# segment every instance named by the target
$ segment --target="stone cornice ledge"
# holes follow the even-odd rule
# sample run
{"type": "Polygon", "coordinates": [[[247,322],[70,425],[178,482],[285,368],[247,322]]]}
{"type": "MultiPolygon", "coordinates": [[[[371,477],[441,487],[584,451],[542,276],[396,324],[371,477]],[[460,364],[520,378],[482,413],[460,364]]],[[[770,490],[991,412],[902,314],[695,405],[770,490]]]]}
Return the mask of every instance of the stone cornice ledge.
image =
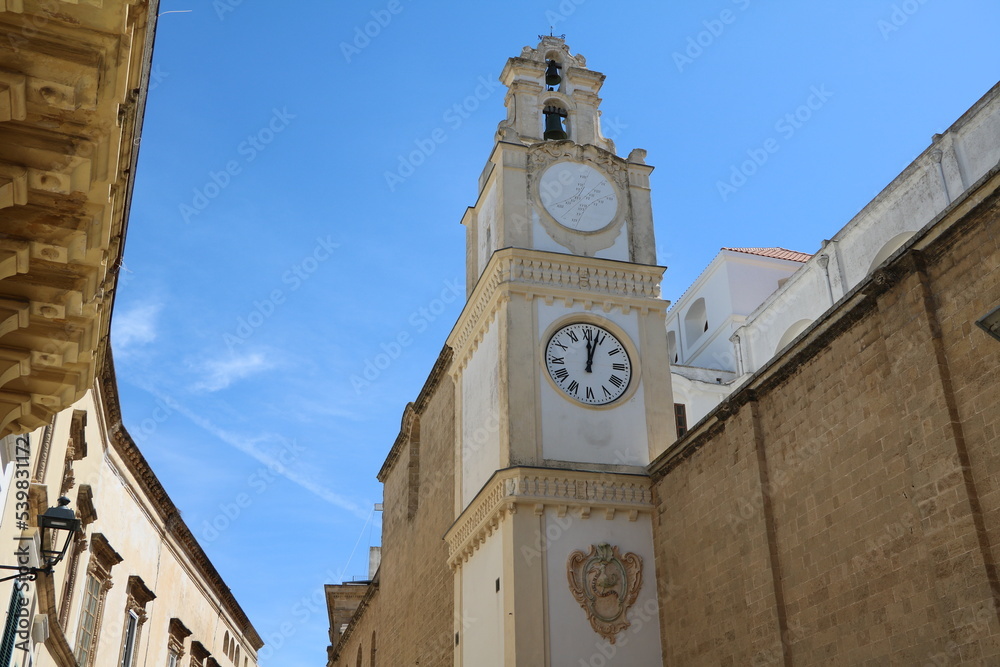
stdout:
{"type": "Polygon", "coordinates": [[[530,299],[542,298],[550,303],[559,298],[569,306],[581,302],[588,309],[596,305],[608,312],[617,307],[627,313],[632,309],[643,311],[658,309],[666,310],[670,303],[660,300],[660,284],[665,267],[518,248],[503,248],[493,254],[446,343],[455,351],[456,368],[464,367],[470,355],[476,348],[498,308],[513,293],[530,299]]]}
{"type": "Polygon", "coordinates": [[[536,515],[541,515],[546,506],[556,508],[561,517],[571,510],[587,520],[594,509],[602,510],[605,519],[612,519],[617,511],[626,512],[631,521],[637,520],[639,512],[651,512],[653,508],[651,482],[647,475],[522,467],[514,467],[496,472],[473,501],[462,513],[445,535],[449,548],[448,564],[454,570],[461,566],[496,530],[507,515],[516,513],[519,505],[528,505],[536,515]]]}

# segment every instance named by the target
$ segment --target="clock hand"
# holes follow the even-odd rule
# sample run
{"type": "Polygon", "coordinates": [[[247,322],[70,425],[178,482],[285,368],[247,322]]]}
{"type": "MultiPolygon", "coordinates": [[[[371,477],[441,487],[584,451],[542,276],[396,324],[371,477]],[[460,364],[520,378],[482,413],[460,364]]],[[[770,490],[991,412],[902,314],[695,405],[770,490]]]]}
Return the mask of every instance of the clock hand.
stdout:
{"type": "Polygon", "coordinates": [[[588,354],[586,368],[586,372],[592,372],[593,357],[599,344],[607,337],[607,333],[602,337],[600,333],[598,333],[594,336],[593,345],[588,339],[588,354]]]}

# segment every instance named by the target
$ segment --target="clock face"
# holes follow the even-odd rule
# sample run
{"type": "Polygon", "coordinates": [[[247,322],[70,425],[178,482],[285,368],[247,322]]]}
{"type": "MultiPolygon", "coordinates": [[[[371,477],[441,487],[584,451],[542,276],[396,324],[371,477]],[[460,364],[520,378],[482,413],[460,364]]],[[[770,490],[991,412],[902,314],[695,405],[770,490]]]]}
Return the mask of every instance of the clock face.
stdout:
{"type": "Polygon", "coordinates": [[[618,205],[615,189],[607,178],[596,169],[586,164],[565,161],[553,164],[542,174],[539,184],[539,195],[545,210],[560,224],[575,231],[590,232],[604,229],[615,217],[618,205]]]}
{"type": "Polygon", "coordinates": [[[602,327],[587,323],[577,323],[565,326],[556,331],[549,340],[545,352],[545,361],[548,372],[557,387],[569,397],[584,404],[601,405],[610,403],[622,396],[629,386],[632,374],[631,362],[624,346],[615,336],[602,327]]]}

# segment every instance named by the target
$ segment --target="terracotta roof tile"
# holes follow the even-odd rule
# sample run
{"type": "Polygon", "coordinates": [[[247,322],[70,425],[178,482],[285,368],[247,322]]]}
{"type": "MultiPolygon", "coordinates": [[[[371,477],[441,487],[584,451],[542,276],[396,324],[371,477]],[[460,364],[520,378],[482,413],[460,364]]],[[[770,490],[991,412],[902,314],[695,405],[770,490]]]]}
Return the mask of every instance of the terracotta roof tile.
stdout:
{"type": "Polygon", "coordinates": [[[808,261],[813,256],[809,254],[777,247],[754,247],[746,248],[724,247],[722,250],[732,251],[780,259],[802,262],[808,261]]]}

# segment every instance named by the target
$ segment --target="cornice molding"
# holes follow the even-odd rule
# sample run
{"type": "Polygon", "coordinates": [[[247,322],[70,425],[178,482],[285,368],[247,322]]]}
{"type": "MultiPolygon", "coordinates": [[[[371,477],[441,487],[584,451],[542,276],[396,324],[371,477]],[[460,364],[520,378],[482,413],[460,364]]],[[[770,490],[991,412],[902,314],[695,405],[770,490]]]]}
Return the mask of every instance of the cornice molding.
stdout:
{"type": "Polygon", "coordinates": [[[399,458],[403,447],[408,441],[413,420],[424,412],[431,398],[445,376],[451,362],[453,354],[452,349],[446,345],[442,350],[416,400],[405,407],[401,422],[400,430],[377,476],[378,481],[383,483],[399,458]]]}
{"type": "Polygon", "coordinates": [[[454,570],[462,566],[497,529],[508,515],[516,514],[519,506],[530,506],[533,512],[540,516],[546,507],[555,507],[560,517],[572,511],[582,519],[589,519],[594,510],[603,510],[604,519],[613,519],[618,511],[627,513],[630,521],[637,520],[639,513],[651,513],[653,508],[653,496],[650,479],[647,475],[520,467],[498,471],[457,519],[445,535],[449,548],[448,564],[454,570]]]}
{"type": "Polygon", "coordinates": [[[109,336],[114,293],[120,269],[150,72],[159,1],[105,0],[101,2],[9,3],[0,23],[0,37],[10,48],[0,55],[0,176],[0,202],[5,224],[0,240],[0,275],[6,279],[0,293],[0,371],[0,434],[29,432],[86,394],[103,365],[102,346],[109,336]]]}
{"type": "Polygon", "coordinates": [[[455,372],[462,370],[481,341],[500,306],[514,295],[529,299],[542,298],[549,304],[559,299],[569,307],[580,303],[587,311],[597,306],[607,313],[616,308],[626,313],[634,309],[644,313],[654,310],[666,310],[670,303],[660,299],[660,283],[665,267],[517,248],[504,248],[494,253],[478,282],[448,340],[448,344],[455,352],[455,372]]]}
{"type": "Polygon", "coordinates": [[[104,352],[104,365],[98,380],[98,387],[109,433],[110,444],[157,513],[163,525],[164,532],[170,535],[189,558],[198,572],[208,584],[222,606],[234,621],[234,626],[240,631],[255,650],[259,650],[265,644],[247,616],[181,516],[178,510],[137,446],[123,425],[111,350],[109,346],[104,352]]]}
{"type": "Polygon", "coordinates": [[[374,579],[367,586],[366,591],[353,615],[347,625],[337,644],[333,649],[330,655],[329,664],[335,663],[341,652],[346,645],[361,619],[371,604],[375,596],[379,591],[379,577],[377,572],[374,579]]]}

